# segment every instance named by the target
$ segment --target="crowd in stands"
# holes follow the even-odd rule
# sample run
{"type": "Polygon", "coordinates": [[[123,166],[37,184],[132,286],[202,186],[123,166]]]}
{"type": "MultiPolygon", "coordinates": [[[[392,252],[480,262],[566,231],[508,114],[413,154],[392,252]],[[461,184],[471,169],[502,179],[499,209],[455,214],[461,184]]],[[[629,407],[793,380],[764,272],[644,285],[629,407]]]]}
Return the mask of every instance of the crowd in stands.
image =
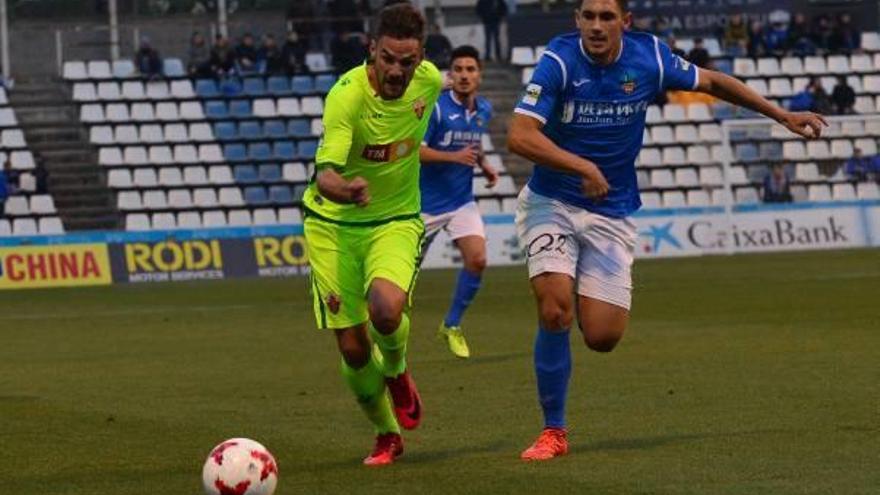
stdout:
{"type": "Polygon", "coordinates": [[[792,16],[783,10],[771,13],[766,24],[756,21],[748,21],[744,14],[732,15],[720,35],[725,51],[732,56],[748,56],[753,58],[768,56],[810,56],[820,54],[850,54],[860,49],[861,33],[853,24],[851,14],[843,12],[834,18],[826,14],[819,15],[810,20],[804,13],[796,13],[792,16]]]}
{"type": "Polygon", "coordinates": [[[193,33],[190,40],[188,71],[191,76],[199,78],[221,78],[233,75],[245,76],[258,74],[279,75],[290,75],[307,73],[306,56],[308,45],[295,31],[289,31],[283,44],[279,45],[273,34],[263,35],[258,46],[255,35],[246,32],[233,47],[229,39],[221,35],[216,36],[210,47],[204,35],[198,32],[193,33]]]}

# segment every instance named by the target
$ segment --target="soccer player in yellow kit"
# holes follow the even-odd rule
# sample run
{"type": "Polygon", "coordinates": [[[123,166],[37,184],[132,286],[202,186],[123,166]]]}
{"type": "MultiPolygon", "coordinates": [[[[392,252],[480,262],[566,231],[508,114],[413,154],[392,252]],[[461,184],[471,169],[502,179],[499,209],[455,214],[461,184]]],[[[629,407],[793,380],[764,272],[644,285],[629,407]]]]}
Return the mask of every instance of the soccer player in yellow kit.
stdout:
{"type": "Polygon", "coordinates": [[[423,59],[424,19],[419,11],[407,3],[386,7],[379,13],[370,48],[370,61],[344,74],[328,94],[323,118],[324,135],[316,156],[317,172],[304,197],[304,231],[309,248],[315,315],[319,329],[333,329],[342,358],[341,373],[377,433],[375,448],[363,462],[368,465],[390,464],[404,450],[399,428],[415,429],[421,420],[421,401],[404,359],[410,327],[407,311],[418,270],[420,250],[425,228],[420,217],[419,148],[443,84],[438,68],[423,59]],[[386,394],[386,384],[394,406],[386,394]]]}

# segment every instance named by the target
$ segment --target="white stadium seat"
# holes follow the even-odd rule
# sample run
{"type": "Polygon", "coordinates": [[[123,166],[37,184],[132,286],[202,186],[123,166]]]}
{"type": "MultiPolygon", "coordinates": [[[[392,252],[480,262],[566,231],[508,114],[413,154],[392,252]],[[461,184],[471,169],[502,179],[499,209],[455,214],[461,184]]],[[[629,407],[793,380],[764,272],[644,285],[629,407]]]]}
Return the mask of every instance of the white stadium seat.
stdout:
{"type": "Polygon", "coordinates": [[[757,189],[753,187],[740,187],[735,190],[735,202],[739,204],[745,204],[756,203],[760,202],[760,198],[757,189]]]}
{"type": "Polygon", "coordinates": [[[797,76],[804,74],[804,68],[802,59],[798,57],[786,57],[781,60],[781,68],[780,72],[785,75],[792,77],[797,76]]]}
{"type": "Polygon", "coordinates": [[[198,212],[190,211],[186,211],[178,213],[177,218],[177,224],[179,228],[184,229],[198,229],[202,227],[202,223],[201,216],[198,212]]]}
{"type": "MultiPolygon", "coordinates": [[[[196,207],[203,208],[210,208],[219,206],[217,198],[216,191],[212,188],[198,188],[193,191],[193,202],[196,207]]],[[[207,226],[207,217],[203,218],[207,226]]]]}
{"type": "Polygon", "coordinates": [[[224,211],[213,211],[207,211],[203,213],[202,219],[202,223],[204,227],[222,227],[227,225],[227,222],[225,212],[224,211]]]}
{"type": "Polygon", "coordinates": [[[23,236],[36,235],[39,233],[35,219],[29,218],[18,218],[13,220],[12,227],[12,232],[14,236],[23,236]]]}
{"type": "Polygon", "coordinates": [[[168,191],[168,207],[175,209],[187,209],[192,208],[193,202],[191,192],[187,189],[176,189],[168,191]]]}
{"type": "Polygon", "coordinates": [[[691,190],[687,192],[687,202],[688,206],[695,207],[703,207],[711,205],[711,201],[708,192],[704,190],[691,190]]]}
{"type": "Polygon", "coordinates": [[[159,169],[158,180],[159,185],[166,187],[178,187],[184,185],[183,176],[181,170],[175,166],[170,167],[164,167],[159,169]]]}
{"type": "Polygon", "coordinates": [[[532,66],[536,64],[536,58],[531,46],[519,46],[517,47],[513,47],[511,54],[511,64],[515,66],[532,66]]]}
{"type": "Polygon", "coordinates": [[[33,213],[43,215],[56,213],[56,208],[52,196],[45,194],[35,195],[30,197],[30,211],[33,213]]]}
{"type": "Polygon", "coordinates": [[[59,217],[46,217],[38,219],[38,229],[40,234],[45,235],[57,235],[64,234],[65,230],[59,217]]]}
{"type": "Polygon", "coordinates": [[[683,207],[687,206],[687,203],[684,191],[664,191],[662,197],[663,206],[669,208],[683,207]]]}
{"type": "Polygon", "coordinates": [[[827,58],[827,72],[834,74],[849,74],[851,71],[848,57],[841,55],[834,55],[827,58]]]}
{"type": "Polygon", "coordinates": [[[809,182],[818,181],[820,178],[818,167],[815,163],[809,162],[811,163],[800,163],[795,166],[795,180],[802,182],[809,182]]]}
{"type": "Polygon", "coordinates": [[[205,185],[209,184],[207,173],[204,167],[198,166],[193,166],[184,168],[184,183],[187,185],[205,185]]]}
{"type": "Polygon", "coordinates": [[[697,170],[693,168],[680,168],[675,171],[675,184],[680,187],[693,187],[699,185],[697,170]]]}
{"type": "Polygon", "coordinates": [[[154,213],[152,216],[152,228],[159,230],[168,230],[177,228],[176,219],[176,215],[173,213],[169,213],[154,213]]]}
{"type": "Polygon", "coordinates": [[[277,215],[275,210],[271,208],[260,208],[253,211],[253,225],[275,225],[279,223],[278,220],[277,215]]]}
{"type": "Polygon", "coordinates": [[[105,60],[99,60],[97,61],[89,61],[87,65],[88,71],[88,76],[93,79],[108,79],[112,78],[111,68],[109,62],[105,60]]]}
{"type": "Polygon", "coordinates": [[[860,199],[880,199],[880,186],[875,182],[862,182],[857,184],[857,197],[860,199]]]}
{"type": "Polygon", "coordinates": [[[761,58],[757,60],[757,74],[763,76],[768,77],[772,77],[776,76],[780,74],[780,66],[779,61],[775,58],[761,58]]]}
{"type": "Polygon", "coordinates": [[[253,223],[250,211],[248,210],[231,210],[228,215],[228,226],[238,226],[242,227],[251,226],[253,223]]]}
{"type": "Polygon", "coordinates": [[[808,199],[811,201],[828,201],[832,199],[830,190],[829,185],[825,184],[813,184],[808,187],[808,199]]]}
{"type": "Polygon", "coordinates": [[[118,209],[125,211],[139,210],[143,208],[141,200],[141,194],[137,191],[121,191],[117,197],[117,205],[118,209]]]}
{"type": "Polygon", "coordinates": [[[844,201],[853,200],[857,199],[856,194],[855,187],[850,183],[837,183],[832,186],[832,195],[834,200],[840,201],[844,201]]]}
{"type": "Polygon", "coordinates": [[[736,58],[733,65],[734,67],[734,72],[737,76],[746,77],[753,76],[757,74],[757,70],[756,65],[753,59],[747,58],[736,58]]]}
{"type": "Polygon", "coordinates": [[[661,203],[660,194],[657,192],[646,192],[641,194],[641,198],[642,202],[644,208],[648,209],[661,207],[661,203]]]}
{"type": "Polygon", "coordinates": [[[294,225],[302,223],[302,216],[300,210],[295,208],[281,208],[278,212],[278,223],[286,225],[294,225]]]}

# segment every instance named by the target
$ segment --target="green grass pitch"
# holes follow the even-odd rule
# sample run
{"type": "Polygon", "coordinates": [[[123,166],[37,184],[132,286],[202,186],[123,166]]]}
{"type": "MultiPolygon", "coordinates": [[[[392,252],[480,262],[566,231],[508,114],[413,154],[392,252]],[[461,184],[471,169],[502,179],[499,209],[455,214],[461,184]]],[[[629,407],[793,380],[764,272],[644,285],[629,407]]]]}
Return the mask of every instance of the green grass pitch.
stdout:
{"type": "Polygon", "coordinates": [[[543,464],[523,464],[517,456],[540,430],[531,361],[535,314],[523,267],[492,269],[464,324],[475,356],[470,361],[456,361],[434,337],[435,327],[445,311],[455,271],[424,272],[417,291],[409,361],[426,403],[422,429],[405,434],[406,452],[396,465],[374,471],[359,464],[372,445],[371,431],[338,375],[338,357],[331,337],[314,329],[305,279],[261,280],[0,293],[0,494],[199,495],[201,465],[211,447],[227,437],[248,436],[266,444],[279,460],[279,494],[347,493],[848,494],[877,494],[880,482],[880,250],[861,250],[636,262],[633,322],[620,346],[607,356],[586,351],[574,332],[574,368],[569,404],[571,455],[543,464]]]}

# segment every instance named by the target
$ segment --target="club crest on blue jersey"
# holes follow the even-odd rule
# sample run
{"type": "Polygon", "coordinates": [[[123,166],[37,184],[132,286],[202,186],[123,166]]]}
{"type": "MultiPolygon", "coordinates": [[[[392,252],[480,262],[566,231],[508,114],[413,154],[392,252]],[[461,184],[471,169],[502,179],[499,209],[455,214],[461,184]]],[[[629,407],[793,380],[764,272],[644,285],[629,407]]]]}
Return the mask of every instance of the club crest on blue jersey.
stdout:
{"type": "Polygon", "coordinates": [[[621,87],[624,93],[628,95],[632,94],[636,88],[636,81],[634,75],[629,72],[624,72],[621,83],[621,87]]]}

